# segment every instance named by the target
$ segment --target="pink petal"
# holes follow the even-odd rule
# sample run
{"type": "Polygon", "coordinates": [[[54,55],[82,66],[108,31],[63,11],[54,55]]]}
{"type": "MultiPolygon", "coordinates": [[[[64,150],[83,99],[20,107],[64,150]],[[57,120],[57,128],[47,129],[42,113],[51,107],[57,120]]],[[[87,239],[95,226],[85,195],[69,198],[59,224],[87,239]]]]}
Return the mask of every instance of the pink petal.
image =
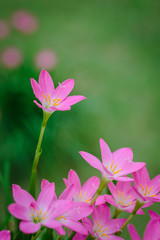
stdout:
{"type": "Polygon", "coordinates": [[[13,203],[9,205],[8,208],[9,212],[15,217],[22,220],[30,220],[30,214],[29,216],[30,212],[28,207],[27,209],[25,206],[18,205],[17,203],[13,203]]]}
{"type": "MultiPolygon", "coordinates": [[[[113,235],[109,235],[109,240],[125,240],[123,238],[113,235]]],[[[108,237],[102,239],[107,240],[108,240],[108,237]]]]}
{"type": "Polygon", "coordinates": [[[148,211],[150,216],[152,220],[155,219],[159,219],[160,221],[160,215],[159,215],[153,211],[151,210],[148,211]]]}
{"type": "Polygon", "coordinates": [[[117,182],[116,189],[124,193],[125,192],[126,193],[130,191],[134,191],[133,190],[131,186],[131,183],[129,182],[117,182]]]}
{"type": "Polygon", "coordinates": [[[65,235],[66,233],[62,226],[58,228],[57,227],[56,231],[58,235],[65,235]]]}
{"type": "Polygon", "coordinates": [[[141,239],[138,234],[135,228],[132,224],[128,224],[128,226],[127,224],[128,230],[132,239],[133,240],[141,240],[141,239]]]}
{"type": "Polygon", "coordinates": [[[43,98],[42,94],[43,94],[39,85],[32,77],[31,80],[31,85],[34,93],[37,99],[41,102],[43,102],[43,98]]]}
{"type": "Polygon", "coordinates": [[[52,79],[48,72],[46,70],[42,70],[39,77],[39,84],[44,95],[46,95],[48,93],[50,96],[51,97],[53,93],[54,89],[54,84],[52,79]]]}
{"type": "Polygon", "coordinates": [[[75,187],[72,183],[72,185],[68,186],[62,193],[59,198],[59,200],[64,200],[62,199],[67,200],[72,200],[73,198],[73,196],[75,192],[75,187]]]}
{"type": "Polygon", "coordinates": [[[135,186],[137,187],[141,184],[149,185],[150,181],[149,175],[147,170],[145,166],[144,167],[133,173],[133,175],[135,182],[135,186]]]}
{"type": "Polygon", "coordinates": [[[54,183],[50,183],[49,185],[42,189],[38,197],[37,202],[37,203],[41,209],[42,208],[45,211],[47,211],[52,201],[55,194],[55,185],[54,183]]]}
{"type": "Polygon", "coordinates": [[[93,208],[90,204],[83,202],[74,202],[73,205],[74,206],[63,215],[69,219],[75,220],[77,221],[83,218],[88,216],[92,213],[93,209],[93,208]]]}
{"type": "Polygon", "coordinates": [[[79,192],[81,189],[81,185],[80,180],[77,173],[73,170],[71,169],[68,174],[68,180],[70,184],[74,184],[75,186],[75,191],[79,192]]]}
{"type": "Polygon", "coordinates": [[[35,199],[32,197],[33,196],[26,191],[24,190],[19,186],[14,184],[12,185],[13,197],[16,203],[22,206],[29,207],[32,202],[35,202],[35,199]]]}
{"type": "Polygon", "coordinates": [[[133,153],[131,149],[129,148],[123,148],[119,149],[113,152],[113,157],[114,163],[118,163],[121,162],[123,164],[127,163],[132,161],[133,157],[133,153]]]}
{"type": "MultiPolygon", "coordinates": [[[[59,107],[56,108],[56,110],[61,111],[67,111],[71,110],[71,107],[67,105],[68,106],[64,105],[61,105],[60,103],[59,107]]],[[[56,107],[51,107],[51,109],[54,109],[56,107]]]]}
{"type": "Polygon", "coordinates": [[[160,235],[160,221],[158,220],[153,219],[155,220],[150,220],[149,223],[148,223],[144,233],[144,240],[158,240],[160,235]]]}
{"type": "Polygon", "coordinates": [[[98,177],[92,176],[94,177],[89,178],[84,184],[82,187],[82,192],[86,193],[84,192],[88,193],[86,194],[88,198],[92,197],[94,195],[98,188],[100,181],[98,177]]]}
{"type": "Polygon", "coordinates": [[[55,220],[51,219],[48,219],[44,221],[43,224],[45,226],[52,229],[56,229],[62,226],[63,225],[59,222],[55,220]]]}
{"type": "Polygon", "coordinates": [[[53,110],[50,106],[50,108],[46,108],[44,107],[35,100],[33,102],[40,108],[42,108],[45,112],[50,113],[55,111],[56,110],[58,109],[53,110]]]}
{"type": "Polygon", "coordinates": [[[110,195],[105,194],[104,197],[105,202],[106,202],[116,207],[118,207],[113,197],[110,195]]]}
{"type": "Polygon", "coordinates": [[[95,205],[100,205],[105,203],[106,202],[105,199],[105,195],[100,195],[96,200],[95,205]]]}
{"type": "Polygon", "coordinates": [[[73,238],[73,240],[86,240],[87,238],[87,236],[77,233],[76,234],[73,238]]]}
{"type": "Polygon", "coordinates": [[[97,220],[101,220],[100,221],[101,224],[105,224],[107,222],[105,221],[110,221],[111,217],[111,213],[109,207],[105,204],[101,204],[103,205],[98,205],[96,209],[93,211],[92,215],[93,221],[93,225],[95,225],[96,224],[97,226],[97,220]]]}
{"type": "MultiPolygon", "coordinates": [[[[114,198],[115,199],[117,199],[118,194],[117,190],[117,186],[115,186],[113,182],[110,182],[108,185],[108,187],[110,191],[114,198]]],[[[118,184],[118,183],[117,182],[117,184],[118,184]]]]}
{"type": "Polygon", "coordinates": [[[83,221],[82,222],[87,230],[91,233],[92,236],[94,236],[93,227],[92,226],[92,222],[89,218],[85,218],[81,220],[83,221]]]}
{"type": "Polygon", "coordinates": [[[123,168],[123,170],[119,172],[119,176],[123,175],[127,175],[131,173],[133,173],[139,170],[140,169],[142,169],[145,165],[147,163],[141,162],[131,162],[133,163],[126,164],[123,168]]]}
{"type": "Polygon", "coordinates": [[[133,179],[129,177],[123,177],[119,176],[121,177],[113,177],[113,180],[124,182],[134,182],[134,179],[133,179]]]}
{"type": "Polygon", "coordinates": [[[6,230],[2,230],[1,232],[0,230],[0,239],[3,240],[10,240],[10,231],[6,230]]]}
{"type": "Polygon", "coordinates": [[[104,165],[108,165],[108,163],[112,162],[112,154],[110,149],[106,142],[102,139],[100,139],[100,144],[102,159],[102,161],[104,165]]]}
{"type": "Polygon", "coordinates": [[[62,215],[66,212],[73,207],[73,202],[66,200],[59,200],[55,201],[49,211],[48,210],[48,214],[52,219],[53,217],[53,219],[58,217],[62,215]]]}
{"type": "Polygon", "coordinates": [[[160,190],[160,175],[157,175],[156,177],[151,180],[150,185],[152,188],[153,186],[153,191],[156,195],[160,190]]]}
{"type": "Polygon", "coordinates": [[[87,98],[83,97],[85,96],[76,95],[74,96],[70,96],[63,100],[64,101],[60,104],[61,106],[62,107],[67,106],[71,106],[87,98]]]}
{"type": "Polygon", "coordinates": [[[56,88],[52,97],[55,99],[55,98],[60,99],[62,100],[66,98],[72,90],[74,86],[74,81],[73,79],[69,79],[63,82],[56,88]]]}
{"type": "Polygon", "coordinates": [[[66,219],[68,220],[64,220],[63,223],[64,226],[72,230],[73,231],[77,232],[81,234],[87,235],[88,233],[88,232],[84,226],[79,222],[72,220],[66,219]]]}
{"type": "Polygon", "coordinates": [[[125,223],[126,219],[112,219],[112,220],[108,222],[105,224],[104,224],[103,228],[109,227],[108,228],[105,232],[108,236],[108,234],[113,234],[120,230],[121,226],[125,223]]]}
{"type": "Polygon", "coordinates": [[[86,152],[81,151],[79,152],[82,157],[93,167],[101,171],[102,171],[102,164],[99,159],[92,155],[86,152]]]}
{"type": "Polygon", "coordinates": [[[41,224],[40,223],[36,224],[30,221],[21,221],[19,225],[20,230],[26,234],[30,234],[35,233],[41,228],[41,224]]]}
{"type": "Polygon", "coordinates": [[[41,190],[44,188],[49,186],[50,182],[48,180],[44,179],[41,181],[41,190]]]}

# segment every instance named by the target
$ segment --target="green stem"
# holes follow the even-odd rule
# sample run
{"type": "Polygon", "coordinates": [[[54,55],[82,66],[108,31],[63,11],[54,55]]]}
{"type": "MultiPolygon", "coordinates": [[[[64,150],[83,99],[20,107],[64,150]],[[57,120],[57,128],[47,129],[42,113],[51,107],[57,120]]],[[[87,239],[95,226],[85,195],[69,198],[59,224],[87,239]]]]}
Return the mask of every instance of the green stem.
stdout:
{"type": "Polygon", "coordinates": [[[72,232],[68,239],[66,240],[72,240],[76,233],[77,232],[72,232]]]}
{"type": "Polygon", "coordinates": [[[98,238],[94,237],[90,234],[86,239],[87,240],[93,240],[98,238]]]}
{"type": "Polygon", "coordinates": [[[36,234],[32,236],[31,240],[36,240],[39,236],[45,227],[42,227],[36,234]]]}
{"type": "Polygon", "coordinates": [[[106,187],[110,181],[106,181],[106,179],[102,177],[101,181],[97,190],[91,202],[90,201],[90,205],[93,205],[98,197],[101,193],[105,186],[106,187]]]}
{"type": "Polygon", "coordinates": [[[47,124],[47,122],[51,114],[49,113],[47,113],[43,111],[43,118],[40,134],[37,146],[35,153],[34,161],[33,162],[31,176],[29,192],[34,196],[35,196],[35,192],[36,180],[37,168],[40,156],[42,152],[41,145],[45,129],[45,128],[47,124]]]}
{"type": "Polygon", "coordinates": [[[123,210],[121,210],[117,208],[116,207],[114,214],[113,219],[116,219],[122,211],[123,210]]]}
{"type": "Polygon", "coordinates": [[[62,237],[62,235],[59,235],[56,240],[60,240],[62,237]]]}

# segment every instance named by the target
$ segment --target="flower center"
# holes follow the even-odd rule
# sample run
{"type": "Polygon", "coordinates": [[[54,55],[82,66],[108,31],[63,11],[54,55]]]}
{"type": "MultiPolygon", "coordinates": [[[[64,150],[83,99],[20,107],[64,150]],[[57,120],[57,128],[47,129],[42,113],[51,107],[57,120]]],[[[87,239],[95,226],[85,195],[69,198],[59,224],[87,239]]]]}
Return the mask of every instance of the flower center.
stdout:
{"type": "Polygon", "coordinates": [[[149,190],[147,185],[144,187],[141,183],[140,185],[142,189],[142,194],[145,196],[154,197],[158,196],[154,194],[155,195],[149,195],[151,192],[153,188],[152,186],[149,190]]]}
{"type": "Polygon", "coordinates": [[[118,191],[119,198],[118,202],[121,203],[119,204],[125,207],[129,207],[127,206],[134,204],[134,202],[130,202],[130,200],[128,199],[132,198],[132,195],[131,195],[126,198],[125,197],[123,193],[124,192],[120,192],[118,189],[117,193],[118,191]]]}
{"type": "Polygon", "coordinates": [[[83,195],[82,190],[80,190],[80,193],[76,192],[76,200],[79,201],[90,203],[90,202],[92,199],[92,197],[88,198],[86,197],[87,191],[86,191],[83,195]]]}
{"type": "Polygon", "coordinates": [[[61,105],[58,103],[62,100],[60,99],[58,99],[56,98],[52,100],[51,99],[50,95],[47,93],[47,96],[46,96],[42,94],[43,98],[44,97],[47,104],[47,106],[51,106],[50,105],[55,107],[56,106],[61,105]],[[52,104],[52,102],[53,102],[53,103],[52,104]]]}
{"type": "Polygon", "coordinates": [[[109,238],[109,234],[108,236],[105,232],[108,228],[108,227],[103,229],[103,225],[101,223],[101,226],[98,219],[97,222],[97,227],[95,232],[97,232],[100,237],[105,237],[109,238]]]}
{"type": "Polygon", "coordinates": [[[117,169],[117,164],[114,165],[114,163],[113,161],[112,161],[109,169],[107,165],[106,167],[108,171],[109,170],[114,174],[112,175],[119,174],[119,171],[122,171],[124,169],[118,169],[117,171],[116,167],[117,169]]]}
{"type": "Polygon", "coordinates": [[[33,207],[32,210],[31,214],[32,220],[34,223],[38,223],[42,221],[42,220],[46,220],[47,219],[46,215],[48,212],[47,211],[43,213],[43,209],[39,210],[41,211],[35,210],[33,207]]]}

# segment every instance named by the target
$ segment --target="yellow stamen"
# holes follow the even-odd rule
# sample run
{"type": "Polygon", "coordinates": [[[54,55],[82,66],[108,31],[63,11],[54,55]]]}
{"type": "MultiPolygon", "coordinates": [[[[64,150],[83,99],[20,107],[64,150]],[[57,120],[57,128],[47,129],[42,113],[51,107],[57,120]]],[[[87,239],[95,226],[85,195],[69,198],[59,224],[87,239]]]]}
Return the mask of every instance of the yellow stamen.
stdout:
{"type": "Polygon", "coordinates": [[[101,232],[102,224],[101,225],[98,231],[96,232],[101,232]]]}
{"type": "Polygon", "coordinates": [[[109,236],[107,234],[103,233],[102,232],[102,237],[105,236],[109,238],[109,236]]]}
{"type": "Polygon", "coordinates": [[[31,216],[33,217],[34,215],[32,212],[31,216]]]}
{"type": "Polygon", "coordinates": [[[123,192],[121,192],[123,200],[124,200],[124,196],[123,192]]]}
{"type": "Polygon", "coordinates": [[[148,197],[156,197],[158,195],[151,195],[148,197]]]}
{"type": "Polygon", "coordinates": [[[50,96],[47,92],[47,94],[49,101],[49,106],[51,102],[50,96]]]}
{"type": "Polygon", "coordinates": [[[78,198],[78,193],[76,191],[76,195],[78,198]]]}
{"type": "Polygon", "coordinates": [[[103,228],[103,232],[107,230],[108,228],[108,227],[104,229],[103,228]]]}
{"type": "Polygon", "coordinates": [[[144,190],[144,188],[142,184],[140,184],[140,185],[142,189],[143,192],[144,190]]]}
{"type": "Polygon", "coordinates": [[[106,166],[106,169],[108,169],[108,166],[106,166]]]}
{"type": "Polygon", "coordinates": [[[117,163],[112,170],[113,173],[114,171],[117,166],[117,163]]]}
{"type": "Polygon", "coordinates": [[[33,218],[38,221],[41,219],[38,217],[33,218]]]}
{"type": "Polygon", "coordinates": [[[97,227],[99,227],[99,220],[97,220],[97,227]]]}
{"type": "Polygon", "coordinates": [[[122,171],[124,169],[120,169],[112,173],[115,174],[120,172],[118,171],[122,171]]]}
{"type": "Polygon", "coordinates": [[[84,199],[87,193],[87,191],[86,191],[83,196],[83,200],[84,199]]]}
{"type": "Polygon", "coordinates": [[[131,202],[126,205],[127,206],[128,206],[132,204],[134,204],[134,202],[131,202]]]}
{"type": "Polygon", "coordinates": [[[112,169],[113,164],[113,160],[111,163],[110,169],[112,169]]]}
{"type": "Polygon", "coordinates": [[[119,197],[121,197],[121,193],[118,189],[117,193],[118,191],[119,197]]]}
{"type": "Polygon", "coordinates": [[[47,219],[45,216],[48,212],[46,211],[42,216],[42,220],[47,219]]]}
{"type": "Polygon", "coordinates": [[[150,193],[153,188],[152,186],[148,192],[148,195],[150,193]]]}
{"type": "Polygon", "coordinates": [[[132,195],[128,197],[127,196],[126,200],[130,199],[132,196],[132,195]]]}
{"type": "Polygon", "coordinates": [[[59,216],[61,217],[57,217],[58,222],[62,217],[65,221],[67,219],[63,216],[59,216]]]}
{"type": "Polygon", "coordinates": [[[92,196],[91,198],[88,199],[84,202],[90,202],[92,200],[92,196]]]}
{"type": "Polygon", "coordinates": [[[144,195],[145,197],[146,195],[148,190],[148,186],[146,184],[146,189],[144,195]]]}
{"type": "Polygon", "coordinates": [[[47,97],[46,96],[42,94],[42,95],[45,99],[47,103],[47,97]]]}
{"type": "Polygon", "coordinates": [[[124,206],[125,205],[124,202],[123,203],[120,199],[119,202],[122,203],[120,204],[124,206]]]}
{"type": "Polygon", "coordinates": [[[54,103],[55,101],[54,106],[61,105],[57,103],[62,99],[54,99],[53,101],[54,103]]]}
{"type": "Polygon", "coordinates": [[[82,194],[82,189],[80,192],[80,199],[82,194]]]}

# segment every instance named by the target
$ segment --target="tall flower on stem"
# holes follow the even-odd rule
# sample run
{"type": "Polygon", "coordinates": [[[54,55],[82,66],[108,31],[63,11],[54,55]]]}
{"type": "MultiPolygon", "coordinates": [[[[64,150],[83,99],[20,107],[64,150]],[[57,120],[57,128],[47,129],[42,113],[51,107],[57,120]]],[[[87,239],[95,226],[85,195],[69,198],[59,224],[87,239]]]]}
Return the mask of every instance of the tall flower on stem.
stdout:
{"type": "Polygon", "coordinates": [[[43,120],[40,134],[38,142],[34,159],[32,169],[31,179],[30,186],[30,192],[34,197],[35,193],[35,187],[36,177],[37,167],[40,155],[41,155],[41,145],[46,125],[48,120],[52,113],[56,111],[57,110],[61,111],[70,110],[72,105],[73,105],[82,100],[86,98],[83,96],[71,96],[67,97],[72,90],[74,86],[74,81],[73,79],[69,79],[60,84],[59,85],[55,90],[54,85],[54,84],[52,79],[48,72],[44,70],[42,70],[39,77],[39,85],[32,77],[31,79],[31,83],[33,90],[34,93],[36,97],[41,103],[41,104],[34,100],[37,106],[43,109],[43,120]]]}
{"type": "Polygon", "coordinates": [[[126,176],[127,174],[132,173],[142,168],[145,164],[146,163],[140,162],[132,162],[133,156],[132,150],[129,148],[123,148],[119,149],[112,153],[110,149],[103,139],[100,139],[100,145],[102,158],[102,162],[97,158],[89,153],[81,151],[80,153],[83,158],[93,167],[99,170],[102,174],[102,179],[99,187],[96,194],[91,203],[92,204],[93,204],[103,189],[109,182],[113,180],[122,181],[132,181],[134,180],[126,176]]]}

